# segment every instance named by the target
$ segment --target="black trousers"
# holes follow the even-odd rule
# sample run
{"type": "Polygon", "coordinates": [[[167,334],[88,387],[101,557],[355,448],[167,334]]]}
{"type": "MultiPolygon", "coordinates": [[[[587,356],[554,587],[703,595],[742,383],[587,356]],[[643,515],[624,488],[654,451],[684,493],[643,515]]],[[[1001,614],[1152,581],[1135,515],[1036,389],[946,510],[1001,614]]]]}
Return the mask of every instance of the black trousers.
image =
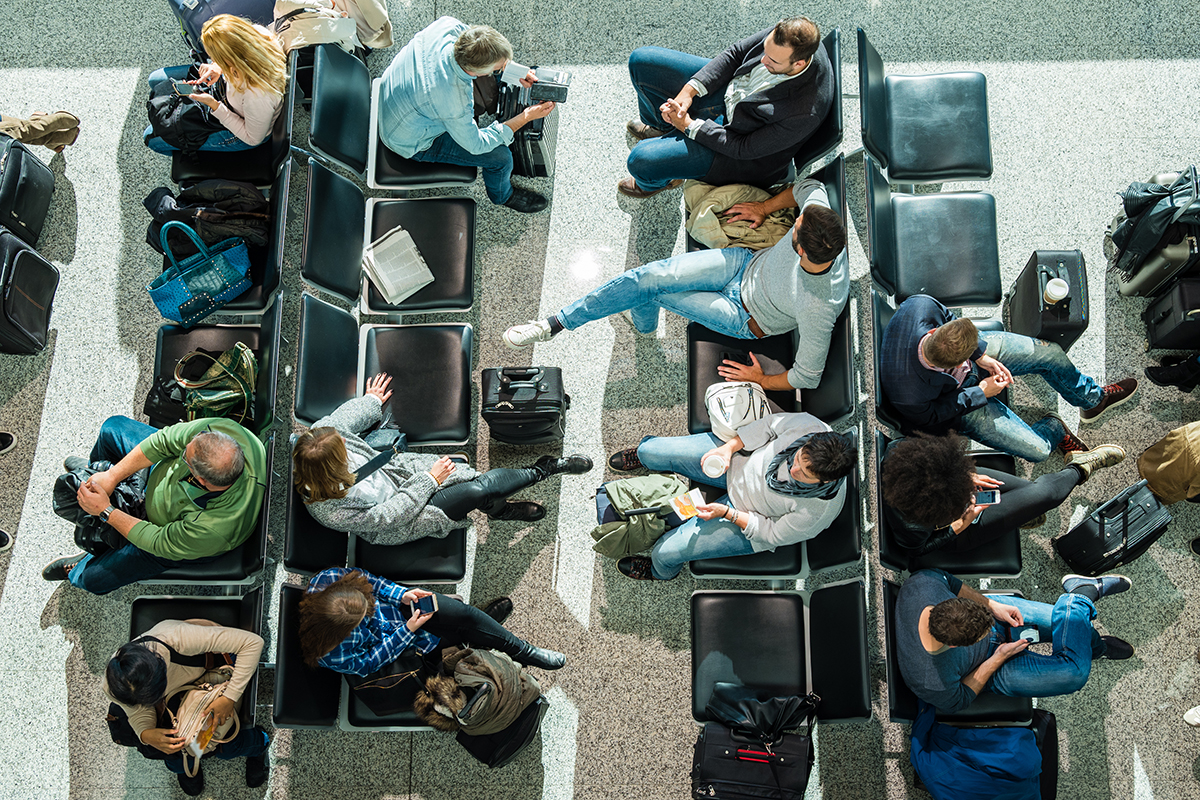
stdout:
{"type": "Polygon", "coordinates": [[[539,482],[539,473],[531,468],[498,468],[479,474],[476,478],[438,490],[428,502],[442,509],[451,520],[463,520],[471,510],[479,509],[493,515],[502,510],[509,496],[539,482]]]}
{"type": "MultiPolygon", "coordinates": [[[[438,611],[421,627],[440,638],[442,647],[453,645],[468,645],[478,648],[496,650],[516,658],[529,644],[513,634],[481,610],[444,595],[438,594],[438,611]]],[[[402,606],[402,614],[407,618],[411,613],[409,606],[402,606]]]]}
{"type": "Polygon", "coordinates": [[[1000,503],[986,508],[976,522],[943,548],[949,551],[966,551],[987,543],[1060,505],[1083,478],[1079,469],[1069,466],[1059,471],[1043,475],[1032,481],[1002,472],[985,468],[977,468],[977,473],[1004,482],[999,489],[1002,498],[1000,503]]]}

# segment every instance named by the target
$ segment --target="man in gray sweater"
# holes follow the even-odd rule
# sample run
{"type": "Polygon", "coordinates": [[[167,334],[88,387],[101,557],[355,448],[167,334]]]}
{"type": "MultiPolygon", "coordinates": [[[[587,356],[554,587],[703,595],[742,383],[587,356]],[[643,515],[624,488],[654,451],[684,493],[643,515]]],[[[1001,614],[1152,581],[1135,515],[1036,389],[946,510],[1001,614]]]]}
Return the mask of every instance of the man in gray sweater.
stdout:
{"type": "Polygon", "coordinates": [[[759,252],[735,247],[686,253],[629,270],[547,318],[511,327],[502,335],[510,347],[521,348],[610,315],[629,310],[636,330],[646,335],[656,330],[660,306],[715,331],[739,339],[755,339],[800,330],[794,364],[787,372],[766,375],[752,352],[750,366],[727,361],[717,370],[724,380],[757,382],[767,390],[810,389],[819,385],[835,321],[847,302],[849,287],[845,227],[838,214],[831,209],[823,184],[811,178],[795,185],[789,195],[800,211],[790,236],[759,252]]]}

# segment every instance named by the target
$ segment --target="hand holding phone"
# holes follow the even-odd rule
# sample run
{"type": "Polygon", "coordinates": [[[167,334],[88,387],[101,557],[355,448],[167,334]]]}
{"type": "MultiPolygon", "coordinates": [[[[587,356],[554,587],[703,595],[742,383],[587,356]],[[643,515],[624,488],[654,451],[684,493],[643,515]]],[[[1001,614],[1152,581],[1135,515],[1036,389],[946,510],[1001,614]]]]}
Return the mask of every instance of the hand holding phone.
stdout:
{"type": "Polygon", "coordinates": [[[974,496],[974,504],[985,506],[997,504],[1001,501],[1001,495],[999,490],[991,490],[977,491],[974,496]]]}
{"type": "Polygon", "coordinates": [[[176,81],[172,80],[173,86],[176,93],[182,96],[188,96],[199,90],[195,85],[180,81],[176,81]]]}
{"type": "Polygon", "coordinates": [[[437,611],[438,606],[436,594],[430,594],[419,598],[413,603],[412,607],[416,613],[425,614],[431,614],[437,611]]]}

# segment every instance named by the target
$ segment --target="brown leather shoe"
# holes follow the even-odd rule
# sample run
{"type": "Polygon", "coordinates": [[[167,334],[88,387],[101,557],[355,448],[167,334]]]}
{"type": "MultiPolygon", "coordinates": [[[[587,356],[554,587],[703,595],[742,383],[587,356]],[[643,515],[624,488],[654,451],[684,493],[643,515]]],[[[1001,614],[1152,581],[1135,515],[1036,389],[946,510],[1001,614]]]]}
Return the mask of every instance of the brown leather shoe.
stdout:
{"type": "Polygon", "coordinates": [[[651,197],[661,192],[677,188],[682,185],[683,179],[677,179],[672,181],[662,188],[657,190],[647,191],[638,188],[635,181],[632,177],[627,177],[618,182],[618,192],[626,196],[639,199],[651,197]]]}
{"type": "Polygon", "coordinates": [[[665,135],[666,131],[648,125],[640,120],[635,119],[627,122],[626,129],[629,134],[636,140],[640,141],[653,138],[657,138],[665,135]]]}

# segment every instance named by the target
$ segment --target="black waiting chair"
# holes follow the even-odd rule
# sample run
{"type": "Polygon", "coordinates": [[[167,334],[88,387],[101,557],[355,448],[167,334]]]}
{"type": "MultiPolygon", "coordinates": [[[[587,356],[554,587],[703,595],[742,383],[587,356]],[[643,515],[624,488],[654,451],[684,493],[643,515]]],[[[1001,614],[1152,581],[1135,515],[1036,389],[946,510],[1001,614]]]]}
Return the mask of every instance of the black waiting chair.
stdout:
{"type": "MultiPolygon", "coordinates": [[[[878,532],[881,566],[900,572],[932,568],[941,569],[961,577],[992,578],[996,577],[1015,578],[1021,576],[1022,564],[1019,528],[1015,528],[992,541],[967,551],[939,550],[914,558],[897,543],[884,510],[882,475],[882,463],[887,446],[892,440],[880,430],[875,432],[878,516],[876,528],[878,532]]],[[[994,451],[984,451],[971,454],[979,466],[1015,474],[1015,460],[1012,456],[994,451]]]]}
{"type": "Polygon", "coordinates": [[[192,182],[208,179],[221,178],[246,182],[262,187],[272,184],[290,153],[293,122],[293,106],[295,94],[296,56],[293,52],[288,61],[287,82],[281,110],[268,139],[254,148],[231,152],[217,152],[201,151],[190,157],[176,151],[172,156],[171,178],[175,183],[192,182]]]}
{"type": "Polygon", "coordinates": [[[691,599],[692,679],[692,715],[697,722],[707,722],[706,707],[716,682],[730,682],[786,696],[816,692],[822,699],[816,716],[820,722],[866,721],[871,715],[865,588],[861,578],[827,586],[812,592],[696,591],[691,599]]]}
{"type": "Polygon", "coordinates": [[[362,179],[366,171],[371,98],[369,71],[360,60],[337,45],[324,44],[316,46],[314,56],[312,101],[309,136],[309,148],[318,155],[337,163],[362,179]]]}
{"type": "Polygon", "coordinates": [[[794,168],[797,175],[804,173],[810,165],[819,161],[837,150],[842,143],[844,134],[843,105],[842,93],[840,28],[835,28],[823,37],[822,43],[831,64],[834,78],[833,103],[826,117],[811,136],[802,143],[793,158],[794,168]]]}
{"type": "Polygon", "coordinates": [[[861,27],[857,29],[862,141],[866,150],[886,170],[890,181],[901,184],[933,183],[968,180],[987,180],[993,171],[988,120],[986,78],[979,72],[961,72],[918,76],[884,75],[884,63],[861,27]]]}
{"type": "Polygon", "coordinates": [[[371,99],[367,180],[368,188],[400,192],[418,189],[463,186],[473,184],[478,172],[477,167],[416,161],[399,155],[385,146],[379,134],[379,118],[378,109],[381,79],[375,79],[371,89],[371,99]]]}
{"type": "Polygon", "coordinates": [[[871,275],[874,281],[900,302],[913,294],[929,294],[948,306],[997,305],[1002,297],[998,250],[995,197],[984,192],[960,192],[914,195],[892,193],[888,182],[870,156],[864,156],[867,192],[867,217],[871,275]]]}
{"type": "MultiPolygon", "coordinates": [[[[791,545],[749,555],[691,561],[688,566],[693,576],[698,578],[759,579],[772,581],[772,588],[783,588],[782,582],[841,567],[858,562],[862,557],[862,507],[859,470],[855,469],[847,478],[845,502],[841,512],[828,528],[811,539],[791,545]]],[[[858,429],[853,429],[845,434],[851,436],[858,446],[858,429]]]]}
{"type": "Polygon", "coordinates": [[[460,445],[470,437],[471,372],[473,329],[469,324],[365,325],[360,329],[352,314],[309,295],[302,297],[294,411],[296,420],[307,426],[332,412],[342,403],[358,395],[367,378],[383,371],[394,377],[389,407],[399,427],[407,432],[410,445],[460,445]]]}
{"type": "MultiPolygon", "coordinates": [[[[138,638],[162,621],[175,620],[206,619],[224,627],[237,628],[261,635],[263,620],[263,589],[259,586],[242,596],[200,597],[145,596],[135,599],[131,607],[130,640],[138,638]]],[[[257,670],[245,689],[239,713],[239,721],[242,729],[249,729],[256,724],[258,677],[257,670]]]]}
{"type": "Polygon", "coordinates": [[[305,592],[304,587],[285,583],[280,588],[279,618],[277,636],[273,716],[274,728],[333,730],[337,725],[340,695],[342,683],[341,675],[322,667],[313,668],[304,663],[299,634],[299,603],[305,592]]]}

